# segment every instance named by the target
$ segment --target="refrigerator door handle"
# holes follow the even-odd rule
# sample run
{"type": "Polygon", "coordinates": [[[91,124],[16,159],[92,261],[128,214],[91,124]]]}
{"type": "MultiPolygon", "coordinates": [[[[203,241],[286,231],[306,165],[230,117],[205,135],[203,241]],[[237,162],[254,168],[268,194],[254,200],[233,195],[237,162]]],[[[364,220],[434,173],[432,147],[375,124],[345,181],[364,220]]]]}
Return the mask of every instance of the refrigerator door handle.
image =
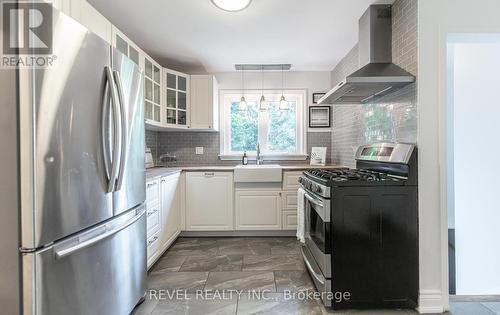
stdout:
{"type": "Polygon", "coordinates": [[[108,230],[107,227],[104,230],[103,227],[97,228],[103,230],[103,232],[95,237],[84,241],[72,246],[60,249],[55,249],[55,259],[61,259],[70,255],[78,251],[93,245],[99,242],[112,236],[128,227],[133,224],[140,219],[145,212],[145,209],[143,209],[129,220],[122,225],[108,230]]]}
{"type": "Polygon", "coordinates": [[[109,137],[106,135],[109,130],[109,108],[111,95],[110,94],[110,84],[112,84],[111,80],[108,73],[106,68],[106,80],[104,94],[102,104],[102,117],[101,128],[102,146],[104,158],[104,162],[106,177],[108,181],[108,186],[111,179],[111,175],[110,171],[111,167],[111,163],[109,143],[109,137]]]}
{"type": "Polygon", "coordinates": [[[114,191],[115,189],[117,179],[120,165],[122,141],[122,133],[121,112],[119,103],[118,94],[110,67],[106,67],[106,72],[108,79],[112,82],[111,87],[111,91],[113,110],[113,150],[112,169],[108,186],[107,192],[109,193],[114,191]]]}
{"type": "Polygon", "coordinates": [[[120,190],[122,186],[124,176],[124,172],[127,161],[127,150],[126,152],[127,144],[127,138],[128,132],[127,127],[128,125],[126,121],[125,108],[125,104],[123,92],[123,87],[119,71],[114,70],[113,73],[114,78],[118,93],[118,101],[119,99],[121,117],[122,131],[121,155],[120,168],[118,174],[118,182],[116,187],[116,191],[120,190]]]}

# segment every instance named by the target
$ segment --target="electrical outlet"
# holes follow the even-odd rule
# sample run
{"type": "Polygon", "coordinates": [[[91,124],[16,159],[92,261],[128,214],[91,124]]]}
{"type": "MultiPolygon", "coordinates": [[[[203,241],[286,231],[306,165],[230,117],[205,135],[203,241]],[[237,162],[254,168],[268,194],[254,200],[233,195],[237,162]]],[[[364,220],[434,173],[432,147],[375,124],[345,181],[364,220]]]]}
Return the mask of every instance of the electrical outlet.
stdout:
{"type": "Polygon", "coordinates": [[[195,152],[196,155],[203,155],[204,153],[204,147],[196,147],[195,152]]]}

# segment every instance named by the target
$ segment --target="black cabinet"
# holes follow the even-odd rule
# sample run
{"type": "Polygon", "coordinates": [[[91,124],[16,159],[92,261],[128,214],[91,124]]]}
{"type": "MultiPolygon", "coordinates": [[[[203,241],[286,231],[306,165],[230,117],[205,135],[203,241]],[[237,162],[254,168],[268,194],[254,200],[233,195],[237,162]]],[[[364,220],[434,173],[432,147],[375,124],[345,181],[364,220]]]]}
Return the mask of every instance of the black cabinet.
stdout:
{"type": "Polygon", "coordinates": [[[417,306],[418,288],[418,248],[417,189],[413,186],[384,186],[380,187],[340,187],[332,189],[333,194],[332,201],[332,292],[349,292],[350,298],[333,304],[333,309],[389,307],[413,307],[417,306]]]}

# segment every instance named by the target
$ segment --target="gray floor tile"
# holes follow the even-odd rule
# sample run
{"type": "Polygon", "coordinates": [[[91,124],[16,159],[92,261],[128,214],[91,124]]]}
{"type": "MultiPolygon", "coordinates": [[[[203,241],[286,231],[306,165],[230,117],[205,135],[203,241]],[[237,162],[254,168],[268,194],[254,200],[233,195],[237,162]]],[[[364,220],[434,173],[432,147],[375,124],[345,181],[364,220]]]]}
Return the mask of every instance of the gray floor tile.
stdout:
{"type": "Polygon", "coordinates": [[[315,300],[286,299],[283,294],[269,294],[264,296],[264,298],[258,298],[246,296],[242,296],[238,303],[238,309],[237,314],[240,315],[258,314],[287,315],[293,314],[308,315],[321,315],[322,313],[320,304],[315,300]]]}
{"type": "Polygon", "coordinates": [[[218,250],[217,240],[213,239],[201,239],[187,238],[185,239],[181,239],[175,242],[175,244],[169,249],[168,254],[191,256],[198,255],[206,256],[207,255],[216,255],[218,250]]]}
{"type": "Polygon", "coordinates": [[[496,314],[485,306],[478,302],[452,302],[454,303],[450,303],[450,313],[453,315],[468,315],[472,314],[477,315],[494,315],[496,314]]]}
{"type": "Polygon", "coordinates": [[[154,289],[177,290],[186,290],[190,292],[203,289],[204,286],[208,277],[208,272],[164,272],[162,273],[153,273],[149,275],[148,280],[148,288],[154,289]]]}
{"type": "Polygon", "coordinates": [[[296,254],[300,254],[301,250],[301,245],[296,243],[292,242],[288,243],[276,245],[271,246],[271,254],[274,255],[285,255],[296,254]]]}
{"type": "Polygon", "coordinates": [[[150,271],[151,273],[160,272],[172,272],[179,271],[179,270],[186,259],[187,258],[186,256],[168,255],[167,255],[158,260],[150,271]]]}
{"type": "Polygon", "coordinates": [[[296,292],[296,291],[315,290],[314,285],[307,271],[297,271],[294,270],[290,271],[274,271],[277,292],[291,291],[296,292]]]}
{"type": "Polygon", "coordinates": [[[451,303],[456,302],[500,302],[500,295],[450,295],[450,301],[451,303]]]}
{"type": "Polygon", "coordinates": [[[260,271],[271,270],[275,271],[282,270],[305,270],[304,262],[301,256],[293,254],[295,255],[254,255],[244,256],[243,263],[243,271],[260,271]]]}
{"type": "Polygon", "coordinates": [[[271,254],[271,247],[269,244],[259,243],[240,243],[237,242],[233,243],[229,243],[219,244],[219,252],[218,250],[219,255],[267,255],[271,254]]]}
{"type": "Polygon", "coordinates": [[[243,255],[219,255],[217,256],[188,256],[186,260],[182,265],[179,271],[241,271],[242,267],[243,259],[243,255]]]}
{"type": "Polygon", "coordinates": [[[482,306],[483,305],[496,314],[500,314],[500,302],[481,302],[482,306]]]}
{"type": "Polygon", "coordinates": [[[203,299],[196,295],[192,295],[188,294],[185,298],[162,301],[159,302],[153,311],[151,315],[170,315],[168,314],[177,315],[183,314],[190,315],[209,315],[213,314],[222,315],[232,315],[236,314],[237,304],[237,298],[229,299],[203,299]]]}
{"type": "Polygon", "coordinates": [[[274,279],[274,274],[271,272],[212,272],[211,271],[205,286],[205,290],[254,290],[258,291],[267,290],[275,292],[276,290],[274,279]]]}

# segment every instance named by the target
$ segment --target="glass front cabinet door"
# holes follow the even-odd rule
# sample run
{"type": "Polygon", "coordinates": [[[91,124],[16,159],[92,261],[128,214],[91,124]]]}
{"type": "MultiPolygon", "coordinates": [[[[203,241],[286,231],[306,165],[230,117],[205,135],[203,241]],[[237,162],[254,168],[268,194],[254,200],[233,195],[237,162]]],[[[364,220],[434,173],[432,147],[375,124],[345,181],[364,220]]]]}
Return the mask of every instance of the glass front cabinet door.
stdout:
{"type": "Polygon", "coordinates": [[[160,65],[155,62],[151,59],[145,55],[144,60],[144,82],[145,114],[146,123],[157,125],[161,125],[161,69],[160,65]]]}
{"type": "Polygon", "coordinates": [[[189,79],[188,75],[175,71],[164,68],[165,95],[166,93],[165,102],[165,122],[168,127],[172,127],[189,128],[188,119],[189,101],[188,97],[189,85],[189,79]]]}

